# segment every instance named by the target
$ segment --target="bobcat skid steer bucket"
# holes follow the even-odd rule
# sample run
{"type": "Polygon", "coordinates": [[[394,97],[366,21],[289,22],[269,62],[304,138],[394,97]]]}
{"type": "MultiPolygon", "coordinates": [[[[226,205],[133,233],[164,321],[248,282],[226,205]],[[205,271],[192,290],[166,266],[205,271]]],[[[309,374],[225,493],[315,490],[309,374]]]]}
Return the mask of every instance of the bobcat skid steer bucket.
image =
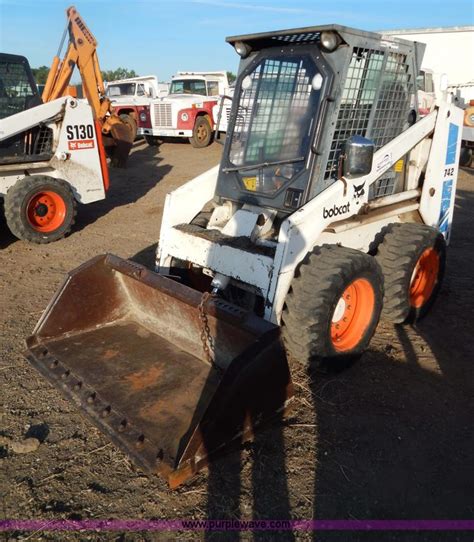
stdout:
{"type": "Polygon", "coordinates": [[[214,297],[205,306],[214,354],[213,363],[204,355],[199,307],[201,293],[136,264],[111,255],[96,257],[69,273],[27,341],[27,359],[55,386],[87,414],[99,429],[105,433],[145,471],[163,474],[172,488],[178,486],[205,465],[229,443],[249,437],[256,424],[284,411],[293,394],[287,361],[280,339],[279,327],[214,297]]]}

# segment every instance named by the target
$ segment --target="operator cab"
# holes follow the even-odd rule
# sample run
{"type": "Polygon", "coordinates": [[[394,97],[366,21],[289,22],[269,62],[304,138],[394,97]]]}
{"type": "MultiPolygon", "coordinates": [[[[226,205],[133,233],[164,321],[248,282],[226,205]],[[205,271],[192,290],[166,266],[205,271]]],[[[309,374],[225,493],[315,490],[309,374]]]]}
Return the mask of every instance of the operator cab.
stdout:
{"type": "Polygon", "coordinates": [[[36,84],[27,59],[23,56],[0,53],[0,120],[17,113],[38,105],[42,103],[36,84]]]}
{"type": "MultiPolygon", "coordinates": [[[[415,93],[412,67],[416,44],[406,42],[394,48],[378,34],[336,25],[320,26],[232,37],[226,39],[241,57],[227,135],[216,188],[216,204],[226,201],[272,209],[283,216],[293,212],[341,177],[344,146],[350,137],[359,136],[372,139],[376,150],[408,128],[406,120],[410,110],[410,97],[415,93]]],[[[393,171],[383,181],[385,189],[380,195],[392,194],[400,185],[399,172],[393,171]]]]}
{"type": "MultiPolygon", "coordinates": [[[[40,105],[42,101],[27,59],[19,55],[0,53],[0,121],[21,112],[40,105]]],[[[37,160],[43,156],[46,160],[51,156],[52,142],[52,132],[49,128],[35,127],[27,132],[18,134],[1,142],[0,147],[0,164],[22,161],[37,160]]]]}

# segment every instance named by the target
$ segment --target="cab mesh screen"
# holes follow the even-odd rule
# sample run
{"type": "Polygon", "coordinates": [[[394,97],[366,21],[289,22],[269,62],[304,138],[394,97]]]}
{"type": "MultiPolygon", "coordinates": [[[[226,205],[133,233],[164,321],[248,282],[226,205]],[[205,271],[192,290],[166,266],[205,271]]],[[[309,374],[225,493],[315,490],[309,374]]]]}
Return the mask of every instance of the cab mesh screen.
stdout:
{"type": "MultiPolygon", "coordinates": [[[[336,179],[338,175],[338,163],[344,142],[351,136],[356,134],[373,139],[377,150],[400,134],[407,126],[407,118],[414,89],[406,55],[390,51],[359,48],[354,47],[343,92],[335,130],[326,167],[325,180],[336,179]]],[[[388,172],[386,177],[380,179],[371,188],[371,198],[393,193],[396,175],[392,172],[388,172]]]]}
{"type": "Polygon", "coordinates": [[[284,160],[298,157],[307,143],[308,132],[311,120],[311,81],[316,69],[308,59],[302,58],[286,59],[266,58],[243,80],[242,89],[236,114],[236,120],[231,140],[230,159],[235,166],[266,161],[284,160]]]}
{"type": "Polygon", "coordinates": [[[0,62],[0,118],[5,118],[16,113],[23,111],[29,107],[29,102],[37,95],[32,89],[25,66],[22,62],[17,62],[2,59],[0,62]]]}

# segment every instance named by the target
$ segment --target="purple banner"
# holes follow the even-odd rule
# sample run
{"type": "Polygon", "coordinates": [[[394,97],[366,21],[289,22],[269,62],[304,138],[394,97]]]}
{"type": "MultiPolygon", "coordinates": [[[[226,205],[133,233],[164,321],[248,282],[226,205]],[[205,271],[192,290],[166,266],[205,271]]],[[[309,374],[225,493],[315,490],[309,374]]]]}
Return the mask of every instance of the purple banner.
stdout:
{"type": "Polygon", "coordinates": [[[116,519],[104,520],[83,520],[0,520],[0,531],[138,531],[262,531],[301,530],[334,531],[474,531],[474,520],[120,520],[116,519]]]}

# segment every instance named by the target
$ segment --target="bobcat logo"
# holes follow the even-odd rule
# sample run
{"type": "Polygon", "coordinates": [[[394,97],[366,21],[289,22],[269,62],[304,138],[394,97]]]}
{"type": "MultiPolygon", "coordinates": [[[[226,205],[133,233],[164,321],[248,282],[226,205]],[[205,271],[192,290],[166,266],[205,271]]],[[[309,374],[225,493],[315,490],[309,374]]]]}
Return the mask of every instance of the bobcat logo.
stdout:
{"type": "Polygon", "coordinates": [[[362,197],[365,193],[365,189],[364,188],[365,184],[365,180],[364,183],[358,186],[356,185],[354,185],[354,199],[358,199],[357,200],[362,197]]]}

